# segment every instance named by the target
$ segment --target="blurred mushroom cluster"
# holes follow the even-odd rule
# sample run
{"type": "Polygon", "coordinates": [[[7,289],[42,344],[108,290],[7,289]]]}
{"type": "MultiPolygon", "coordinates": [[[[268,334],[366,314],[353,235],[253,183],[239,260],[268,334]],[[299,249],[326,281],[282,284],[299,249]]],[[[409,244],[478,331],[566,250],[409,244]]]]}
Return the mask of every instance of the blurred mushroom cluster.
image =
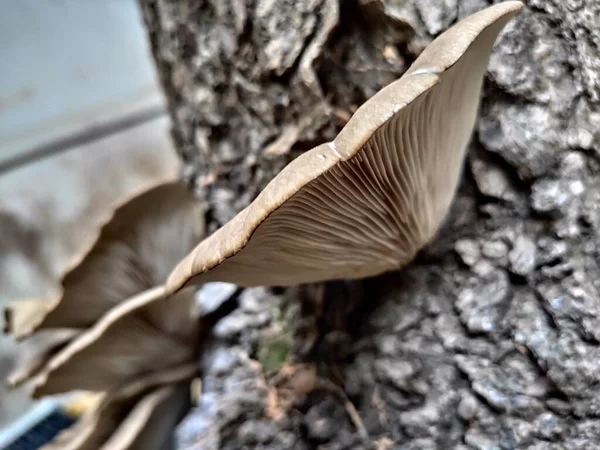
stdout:
{"type": "Polygon", "coordinates": [[[465,19],[435,39],[401,78],[382,89],[358,109],[334,140],[301,154],[280,172],[247,208],[197,246],[204,233],[204,212],[202,206],[184,186],[174,183],[160,185],[137,195],[118,207],[82,256],[73,263],[62,279],[62,294],[53,300],[17,300],[5,309],[6,331],[21,340],[43,332],[47,336],[37,354],[13,374],[9,380],[15,386],[30,380],[35,398],[75,390],[100,392],[99,400],[74,427],[61,433],[47,449],[160,449],[170,442],[172,431],[191,405],[190,382],[197,375],[204,323],[195,299],[195,287],[211,281],[224,281],[242,286],[283,286],[334,279],[361,278],[403,268],[435,235],[446,216],[458,185],[468,144],[475,124],[483,79],[493,45],[502,28],[523,5],[515,0],[489,7],[465,19]]]}
{"type": "Polygon", "coordinates": [[[76,450],[107,448],[163,449],[174,427],[190,407],[189,383],[196,376],[199,335],[202,322],[192,287],[166,297],[162,284],[177,261],[187,254],[204,235],[204,208],[184,185],[169,182],[136,194],[115,209],[84,252],[72,263],[62,278],[60,295],[56,298],[16,300],[5,308],[5,331],[22,340],[34,335],[41,342],[34,355],[17,367],[7,380],[13,388],[27,382],[32,385],[34,397],[77,391],[100,393],[93,405],[73,427],[61,433],[47,448],[76,450]]]}

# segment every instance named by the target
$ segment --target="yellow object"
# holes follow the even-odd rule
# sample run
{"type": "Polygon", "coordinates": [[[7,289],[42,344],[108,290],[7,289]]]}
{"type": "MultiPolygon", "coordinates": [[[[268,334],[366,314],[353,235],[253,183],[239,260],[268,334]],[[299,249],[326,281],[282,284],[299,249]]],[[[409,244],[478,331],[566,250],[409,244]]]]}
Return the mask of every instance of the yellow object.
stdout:
{"type": "Polygon", "coordinates": [[[88,411],[97,406],[104,395],[103,393],[84,392],[79,394],[75,394],[72,399],[70,399],[65,403],[64,408],[65,413],[75,417],[79,417],[88,411]]]}

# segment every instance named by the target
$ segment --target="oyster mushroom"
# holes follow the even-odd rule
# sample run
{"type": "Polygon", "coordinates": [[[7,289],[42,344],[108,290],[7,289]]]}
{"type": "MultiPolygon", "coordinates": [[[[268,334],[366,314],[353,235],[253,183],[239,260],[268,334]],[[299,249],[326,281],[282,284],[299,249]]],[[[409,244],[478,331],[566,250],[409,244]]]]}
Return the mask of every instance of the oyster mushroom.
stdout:
{"type": "MultiPolygon", "coordinates": [[[[339,278],[361,278],[401,268],[436,234],[448,211],[461,174],[464,157],[477,114],[483,75],[496,37],[507,22],[523,5],[511,0],[485,9],[462,21],[435,39],[401,78],[383,89],[359,108],[333,142],[320,145],[293,160],[248,207],[194,249],[171,272],[164,287],[159,283],[174,255],[190,243],[194,228],[190,206],[182,209],[180,240],[171,254],[173,227],[166,225],[150,232],[140,228],[128,235],[102,231],[107,240],[118,236],[115,255],[134,258],[134,265],[126,257],[118,260],[123,264],[107,280],[129,273],[137,275],[114,287],[99,281],[104,262],[87,265],[95,270],[78,272],[76,267],[64,281],[65,293],[44,315],[30,314],[37,308],[10,309],[14,334],[25,336],[38,328],[68,327],[89,328],[51,358],[35,380],[37,396],[74,389],[106,390],[109,401],[76,430],[69,430],[83,442],[94,440],[96,447],[54,447],[72,449],[99,448],[107,442],[122,442],[123,436],[143,436],[143,432],[118,431],[115,423],[134,423],[123,417],[143,417],[152,423],[152,405],[163,405],[174,392],[161,391],[140,404],[141,395],[127,403],[111,420],[117,386],[130,386],[163,370],[176,371],[193,364],[202,327],[187,286],[212,281],[224,281],[244,286],[267,285],[288,285],[339,278]],[[68,280],[75,282],[85,274],[95,288],[93,296],[67,294],[68,280]],[[81,311],[81,305],[89,306],[91,311],[81,311]],[[106,418],[108,425],[97,425],[106,418]]],[[[90,260],[106,261],[104,247],[96,244],[90,253],[90,260]]],[[[164,210],[158,217],[168,223],[179,210],[172,205],[171,213],[164,210]]],[[[147,215],[149,204],[137,210],[147,215]]],[[[148,429],[136,426],[127,430],[148,429]]]]}
{"type": "Polygon", "coordinates": [[[197,366],[204,337],[218,319],[226,315],[237,307],[237,299],[233,297],[212,310],[201,315],[194,288],[184,289],[168,297],[164,297],[164,287],[160,286],[135,296],[114,308],[92,327],[81,334],[50,358],[32,381],[34,387],[33,396],[38,397],[76,390],[99,392],[111,392],[121,386],[166,370],[176,371],[183,367],[197,366]]]}
{"type": "Polygon", "coordinates": [[[157,287],[136,296],[115,307],[92,327],[84,332],[48,361],[42,371],[33,380],[34,388],[33,397],[37,397],[75,390],[98,391],[111,391],[126,383],[133,382],[140,377],[169,368],[175,368],[196,362],[201,322],[193,289],[186,289],[164,299],[164,287],[157,287]]]}
{"type": "Polygon", "coordinates": [[[10,388],[16,388],[39,372],[51,358],[63,348],[79,334],[80,330],[70,329],[64,329],[62,330],[47,330],[39,335],[33,344],[32,355],[29,355],[23,360],[17,362],[17,367],[7,376],[7,383],[10,388]]]}
{"type": "Polygon", "coordinates": [[[204,208],[183,184],[170,182],[158,185],[127,199],[114,210],[114,214],[102,227],[95,239],[84,253],[72,262],[62,279],[62,292],[58,297],[50,300],[27,299],[11,302],[5,309],[5,331],[20,341],[37,330],[57,328],[86,329],[112,308],[133,295],[162,284],[175,263],[188,252],[204,234],[204,208]]]}
{"type": "Polygon", "coordinates": [[[334,140],[318,146],[296,158],[277,175],[249,206],[195,248],[172,272],[167,281],[167,292],[174,293],[186,285],[225,280],[242,286],[271,285],[281,286],[339,278],[362,278],[401,268],[435,235],[447,214],[460,177],[466,150],[476,119],[483,77],[494,42],[503,27],[523,5],[517,1],[509,1],[489,7],[461,21],[433,41],[400,79],[385,87],[360,107],[334,140]]]}
{"type": "Polygon", "coordinates": [[[177,424],[181,421],[191,406],[190,387],[189,383],[187,384],[165,386],[147,395],[134,407],[125,420],[115,431],[103,446],[101,450],[127,450],[131,449],[150,450],[164,450],[173,440],[172,433],[177,424]]]}
{"type": "MultiPolygon", "coordinates": [[[[191,250],[204,231],[203,208],[184,185],[176,183],[165,183],[147,190],[122,203],[103,227],[92,244],[63,279],[63,291],[61,297],[52,302],[37,299],[14,301],[6,310],[6,327],[20,338],[26,337],[37,329],[37,334],[30,337],[29,342],[38,344],[33,356],[21,363],[8,378],[8,385],[14,388],[34,376],[36,387],[51,373],[60,361],[67,359],[81,347],[87,348],[102,326],[114,331],[113,318],[125,315],[124,321],[117,321],[117,325],[124,325],[125,329],[116,327],[118,335],[106,335],[115,337],[107,354],[92,354],[91,360],[86,360],[90,370],[68,372],[59,379],[53,377],[47,389],[62,392],[79,389],[83,390],[104,391],[112,387],[110,376],[112,369],[118,373],[117,382],[124,382],[129,369],[134,377],[156,369],[170,367],[169,361],[188,362],[192,359],[195,339],[199,329],[193,293],[185,290],[163,302],[159,302],[141,315],[126,315],[135,305],[164,297],[162,282],[175,262],[191,250]],[[177,304],[171,307],[173,299],[177,304]]],[[[97,345],[101,346],[106,342],[101,340],[97,345]]],[[[36,388],[34,396],[41,395],[36,388]]]]}
{"type": "Polygon", "coordinates": [[[154,373],[106,394],[95,407],[87,411],[76,424],[60,433],[53,441],[42,448],[42,450],[142,450],[163,449],[171,437],[174,428],[191,406],[190,381],[196,372],[195,364],[175,369],[154,373]]]}
{"type": "Polygon", "coordinates": [[[413,64],[406,75],[382,90],[360,108],[332,143],[321,145],[295,159],[272,181],[251,205],[195,248],[171,273],[165,290],[157,288],[114,309],[95,326],[56,355],[36,379],[36,395],[56,393],[69,389],[103,390],[158,367],[183,363],[196,352],[192,301],[180,289],[191,284],[225,280],[242,286],[262,285],[286,285],[330,279],[364,277],[399,268],[410,261],[419,249],[432,238],[446,215],[458,182],[465,153],[476,115],[483,75],[494,41],[504,25],[521,7],[521,2],[506,2],[486,9],[462,21],[436,39],[413,64]],[[185,339],[194,344],[182,345],[159,323],[170,315],[179,319],[189,334],[185,339]],[[170,345],[173,350],[171,354],[158,358],[170,345]]]}

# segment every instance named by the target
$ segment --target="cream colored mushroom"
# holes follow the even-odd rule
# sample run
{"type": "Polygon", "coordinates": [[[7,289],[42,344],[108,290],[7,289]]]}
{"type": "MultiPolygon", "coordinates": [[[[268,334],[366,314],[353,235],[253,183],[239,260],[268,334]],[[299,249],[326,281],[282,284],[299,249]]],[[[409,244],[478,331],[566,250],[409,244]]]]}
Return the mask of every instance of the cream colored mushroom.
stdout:
{"type": "Polygon", "coordinates": [[[177,369],[158,372],[139,379],[108,394],[92,409],[86,412],[82,418],[72,427],[60,433],[53,441],[41,449],[45,450],[142,450],[163,449],[170,438],[176,425],[183,417],[191,405],[189,382],[196,372],[196,365],[188,365],[177,369]]]}
{"type": "Polygon", "coordinates": [[[385,87],[359,108],[334,141],[320,145],[296,158],[277,175],[248,207],[194,249],[168,277],[167,292],[176,292],[184,286],[212,281],[227,281],[243,286],[268,285],[289,285],[340,278],[361,278],[400,268],[407,264],[436,233],[447,214],[459,180],[466,149],[475,123],[483,78],[491,50],[500,31],[522,6],[520,1],[508,1],[485,9],[463,20],[434,40],[400,79],[385,87]]]}
{"type": "Polygon", "coordinates": [[[25,355],[25,358],[21,358],[17,361],[16,368],[7,376],[7,383],[10,388],[16,388],[36,374],[45,366],[50,359],[78,335],[81,331],[72,329],[65,329],[63,330],[48,330],[35,337],[35,342],[31,343],[33,348],[27,350],[32,352],[32,355],[25,355]]]}
{"type": "Polygon", "coordinates": [[[157,287],[132,298],[115,308],[49,360],[37,377],[33,379],[34,389],[33,396],[37,397],[75,390],[98,391],[111,391],[122,385],[133,382],[138,378],[166,369],[173,369],[195,363],[198,355],[199,337],[201,323],[193,289],[186,289],[164,299],[164,288],[157,287]]]}
{"type": "Polygon", "coordinates": [[[507,2],[489,8],[464,20],[435,40],[402,78],[381,91],[359,109],[333,143],[320,146],[297,158],[278,175],[249,207],[197,247],[170,275],[166,293],[159,290],[144,294],[114,309],[95,326],[55,356],[36,380],[36,395],[52,394],[70,389],[103,390],[159,367],[186,363],[198,348],[183,345],[158,324],[167,317],[180,317],[192,343],[197,319],[186,322],[184,316],[192,317],[192,300],[165,296],[191,283],[227,281],[243,285],[284,285],[335,278],[363,277],[398,268],[407,263],[436,232],[447,212],[458,182],[466,148],[475,119],[484,70],[494,41],[503,26],[522,5],[518,2],[507,2]],[[169,348],[173,351],[161,361],[156,357],[169,348]],[[178,300],[184,305],[175,311],[178,300]]]}
{"type": "Polygon", "coordinates": [[[132,296],[161,284],[177,261],[186,254],[204,234],[204,207],[193,196],[185,186],[179,183],[165,183],[134,195],[118,206],[85,251],[70,266],[62,280],[62,294],[57,298],[50,300],[16,300],[5,308],[5,332],[11,333],[18,339],[23,339],[38,329],[59,328],[86,329],[113,307],[132,296]]]}
{"type": "MultiPolygon", "coordinates": [[[[332,143],[322,144],[298,157],[283,170],[247,208],[193,250],[170,274],[165,287],[158,286],[176,257],[198,231],[191,218],[201,215],[192,202],[180,208],[173,205],[148,219],[154,226],[151,233],[144,226],[124,235],[107,225],[101,236],[117,246],[96,244],[86,259],[65,278],[63,299],[54,303],[48,314],[31,314],[37,308],[9,309],[10,329],[24,337],[38,328],[66,327],[81,328],[92,326],[55,355],[45,366],[36,380],[36,394],[41,395],[73,389],[108,390],[107,399],[120,386],[129,386],[166,368],[173,372],[193,364],[202,325],[186,285],[217,281],[231,282],[243,286],[268,285],[288,285],[339,278],[361,278],[401,268],[436,234],[447,213],[459,181],[465,153],[477,114],[483,76],[496,37],[507,22],[523,5],[511,0],[486,9],[463,20],[433,41],[405,74],[362,105],[332,143]],[[181,214],[179,240],[173,240],[172,216],[181,214]],[[77,287],[80,278],[95,288],[87,298],[77,287]],[[116,257],[122,266],[105,265],[116,257]],[[123,279],[123,273],[138,275],[123,279]]],[[[108,405],[73,432],[79,446],[52,447],[73,449],[98,448],[107,442],[125,442],[123,436],[143,436],[143,429],[133,417],[149,418],[175,392],[163,390],[139,404],[137,400],[118,410],[130,414],[139,432],[118,431],[108,405]],[[100,436],[94,430],[110,430],[100,436]],[[93,441],[96,448],[82,445],[93,441]],[[108,426],[98,425],[106,418],[108,426]]],[[[148,215],[149,203],[136,209],[141,214],[148,215]]]]}
{"type": "Polygon", "coordinates": [[[190,383],[166,386],[149,394],[138,403],[103,446],[100,450],[164,450],[172,442],[174,429],[183,418],[189,409],[191,402],[190,383]]]}
{"type": "Polygon", "coordinates": [[[53,302],[36,299],[18,300],[6,309],[6,327],[20,338],[26,337],[38,328],[38,333],[27,341],[28,348],[34,348],[33,356],[21,361],[7,380],[9,387],[15,387],[34,377],[34,396],[80,389],[85,390],[105,391],[128,380],[162,368],[188,363],[193,360],[196,339],[200,328],[193,293],[184,291],[138,315],[126,315],[136,303],[164,297],[161,283],[177,260],[191,250],[204,231],[203,208],[184,185],[176,183],[159,184],[120,204],[87,248],[63,278],[63,294],[53,302]],[[106,326],[107,322],[124,314],[126,319],[116,322],[126,329],[116,327],[117,335],[108,333],[110,348],[103,353],[105,339],[94,343],[90,359],[84,360],[83,367],[77,366],[77,357],[67,365],[65,374],[59,369],[60,378],[51,378],[49,385],[45,386],[47,375],[51,373],[81,347],[87,348],[102,326],[113,332],[115,326],[106,326]]]}

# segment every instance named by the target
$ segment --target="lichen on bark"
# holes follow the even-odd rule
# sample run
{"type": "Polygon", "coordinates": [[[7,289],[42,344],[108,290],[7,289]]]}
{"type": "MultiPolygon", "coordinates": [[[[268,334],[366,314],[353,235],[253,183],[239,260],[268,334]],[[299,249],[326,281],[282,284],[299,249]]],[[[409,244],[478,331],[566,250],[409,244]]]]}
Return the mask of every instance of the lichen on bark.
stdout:
{"type": "MultiPolygon", "coordinates": [[[[197,448],[365,448],[340,399],[323,389],[299,397],[296,408],[275,422],[264,415],[271,393],[269,380],[255,361],[261,337],[279,326],[281,304],[286,304],[286,321],[296,327],[296,353],[318,362],[323,376],[340,382],[378,449],[592,449],[600,442],[600,268],[598,264],[600,213],[600,4],[594,0],[528,0],[526,9],[504,29],[490,61],[479,119],[469,152],[462,183],[443,231],[412,265],[401,272],[359,282],[300,287],[283,292],[252,288],[243,292],[240,309],[217,325],[212,350],[206,353],[203,401],[179,428],[180,448],[197,448]]],[[[490,4],[483,0],[418,1],[414,0],[141,0],[153,53],[169,103],[175,142],[185,166],[183,175],[210,204],[210,229],[214,230],[245,206],[289,159],[318,143],[331,139],[357,107],[379,89],[402,74],[428,42],[458,20],[490,4]]]]}

